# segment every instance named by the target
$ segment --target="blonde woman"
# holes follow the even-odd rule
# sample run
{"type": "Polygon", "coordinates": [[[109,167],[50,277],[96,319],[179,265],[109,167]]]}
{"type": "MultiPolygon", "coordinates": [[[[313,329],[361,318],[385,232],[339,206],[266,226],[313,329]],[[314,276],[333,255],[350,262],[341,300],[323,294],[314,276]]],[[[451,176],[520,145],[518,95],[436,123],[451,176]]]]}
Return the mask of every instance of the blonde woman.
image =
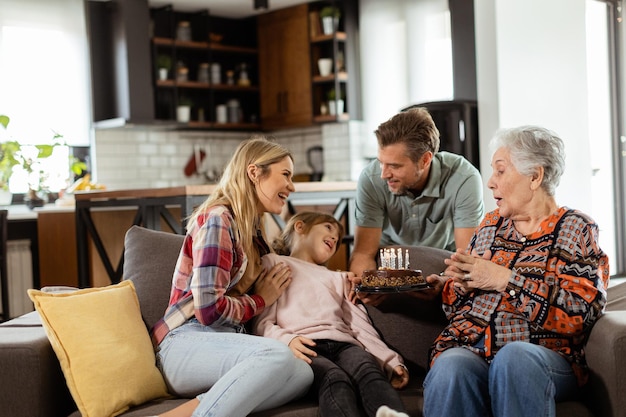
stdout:
{"type": "Polygon", "coordinates": [[[264,212],[280,214],[293,187],[293,159],[288,150],[263,138],[253,138],[241,144],[228,164],[216,189],[189,219],[188,230],[175,268],[169,304],[163,317],[152,329],[158,364],[170,393],[193,399],[162,416],[206,416],[243,417],[255,411],[276,407],[306,393],[313,379],[312,371],[306,363],[295,358],[287,346],[275,340],[246,334],[244,324],[276,301],[291,282],[291,270],[284,264],[278,264],[270,269],[263,269],[260,258],[271,250],[265,242],[262,218],[264,212]]]}

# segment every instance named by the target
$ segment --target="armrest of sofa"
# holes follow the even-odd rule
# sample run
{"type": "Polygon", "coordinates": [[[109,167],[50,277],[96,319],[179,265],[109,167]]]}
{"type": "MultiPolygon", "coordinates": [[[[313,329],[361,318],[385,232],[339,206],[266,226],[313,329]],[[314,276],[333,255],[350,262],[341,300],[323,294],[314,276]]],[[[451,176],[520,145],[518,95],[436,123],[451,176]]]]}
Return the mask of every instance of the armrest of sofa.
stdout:
{"type": "Polygon", "coordinates": [[[617,310],[615,311],[608,311],[595,323],[586,346],[586,358],[591,371],[589,383],[587,387],[588,393],[588,405],[593,411],[595,416],[612,417],[622,416],[626,407],[626,396],[622,393],[626,392],[626,310],[617,310]]]}
{"type": "Polygon", "coordinates": [[[70,395],[59,363],[46,335],[37,312],[33,312],[1,324],[0,329],[0,394],[0,417],[30,416],[49,417],[56,417],[70,414],[76,407],[70,395]]]}

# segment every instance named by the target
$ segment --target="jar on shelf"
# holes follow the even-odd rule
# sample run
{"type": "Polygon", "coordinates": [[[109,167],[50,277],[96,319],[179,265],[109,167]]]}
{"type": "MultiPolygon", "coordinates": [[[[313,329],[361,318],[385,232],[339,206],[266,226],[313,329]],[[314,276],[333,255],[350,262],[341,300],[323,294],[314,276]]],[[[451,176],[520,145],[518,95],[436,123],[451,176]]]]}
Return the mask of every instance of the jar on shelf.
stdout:
{"type": "Polygon", "coordinates": [[[176,39],[180,41],[191,41],[191,29],[190,22],[188,21],[181,21],[178,23],[176,35],[177,33],[176,39]]]}
{"type": "Polygon", "coordinates": [[[240,105],[239,101],[235,99],[232,99],[227,101],[228,116],[228,122],[231,123],[239,123],[242,119],[242,117],[240,105]]]}
{"type": "Polygon", "coordinates": [[[227,107],[225,104],[221,104],[216,106],[216,122],[219,123],[226,123],[228,122],[227,107]]]}
{"type": "Polygon", "coordinates": [[[209,73],[209,63],[202,63],[199,65],[198,72],[198,82],[204,83],[208,83],[210,82],[209,73]]]}
{"type": "Polygon", "coordinates": [[[184,82],[188,81],[188,68],[184,66],[181,66],[177,68],[177,72],[176,77],[177,82],[184,82]]]}
{"type": "Polygon", "coordinates": [[[247,65],[246,63],[242,63],[241,65],[240,63],[240,70],[239,74],[238,85],[241,86],[245,87],[250,86],[250,81],[248,77],[247,69],[247,65]]]}
{"type": "Polygon", "coordinates": [[[234,85],[234,72],[233,70],[230,70],[226,71],[227,80],[227,84],[230,85],[234,85]]]}
{"type": "Polygon", "coordinates": [[[219,63],[213,63],[211,66],[211,83],[214,84],[221,84],[221,67],[219,63]]]}

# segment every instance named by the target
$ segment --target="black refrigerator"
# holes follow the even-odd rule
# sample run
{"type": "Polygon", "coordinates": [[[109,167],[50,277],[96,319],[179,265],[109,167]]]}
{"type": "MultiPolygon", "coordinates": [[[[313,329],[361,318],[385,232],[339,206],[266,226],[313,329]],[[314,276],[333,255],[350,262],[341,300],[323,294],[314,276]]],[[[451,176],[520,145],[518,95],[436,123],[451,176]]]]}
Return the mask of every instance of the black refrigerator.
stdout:
{"type": "Polygon", "coordinates": [[[425,107],[431,115],[440,133],[440,150],[454,153],[462,155],[472,163],[476,168],[480,170],[478,130],[478,114],[476,101],[466,100],[452,100],[450,101],[428,102],[409,106],[401,110],[404,111],[416,107],[425,107]]]}

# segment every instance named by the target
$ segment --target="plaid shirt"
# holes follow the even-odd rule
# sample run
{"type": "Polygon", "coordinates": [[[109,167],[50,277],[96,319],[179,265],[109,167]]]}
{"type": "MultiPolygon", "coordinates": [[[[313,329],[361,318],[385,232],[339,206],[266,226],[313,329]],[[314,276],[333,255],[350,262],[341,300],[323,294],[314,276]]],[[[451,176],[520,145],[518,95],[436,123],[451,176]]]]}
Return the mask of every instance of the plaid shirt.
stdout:
{"type": "Polygon", "coordinates": [[[514,341],[522,341],[541,345],[558,352],[570,362],[581,384],[586,381],[586,365],[583,348],[593,324],[603,312],[609,278],[609,260],[598,244],[598,226],[587,216],[577,211],[560,208],[557,212],[542,222],[540,231],[525,237],[516,231],[511,220],[500,216],[498,210],[488,213],[475,233],[470,244],[470,251],[474,250],[481,255],[490,249],[492,262],[512,269],[513,273],[504,292],[476,290],[464,295],[454,288],[452,279],[447,281],[442,294],[444,311],[450,323],[439,336],[431,348],[431,366],[440,353],[451,347],[464,346],[490,362],[502,346],[514,341]]]}
{"type": "Polygon", "coordinates": [[[244,274],[249,260],[235,236],[233,215],[225,206],[214,206],[190,225],[180,252],[173,277],[169,303],[163,318],[156,323],[151,332],[153,342],[156,347],[169,332],[194,317],[201,323],[218,329],[225,327],[236,328],[250,319],[264,308],[265,304],[261,296],[255,295],[227,296],[226,292],[238,282],[244,274]]]}

